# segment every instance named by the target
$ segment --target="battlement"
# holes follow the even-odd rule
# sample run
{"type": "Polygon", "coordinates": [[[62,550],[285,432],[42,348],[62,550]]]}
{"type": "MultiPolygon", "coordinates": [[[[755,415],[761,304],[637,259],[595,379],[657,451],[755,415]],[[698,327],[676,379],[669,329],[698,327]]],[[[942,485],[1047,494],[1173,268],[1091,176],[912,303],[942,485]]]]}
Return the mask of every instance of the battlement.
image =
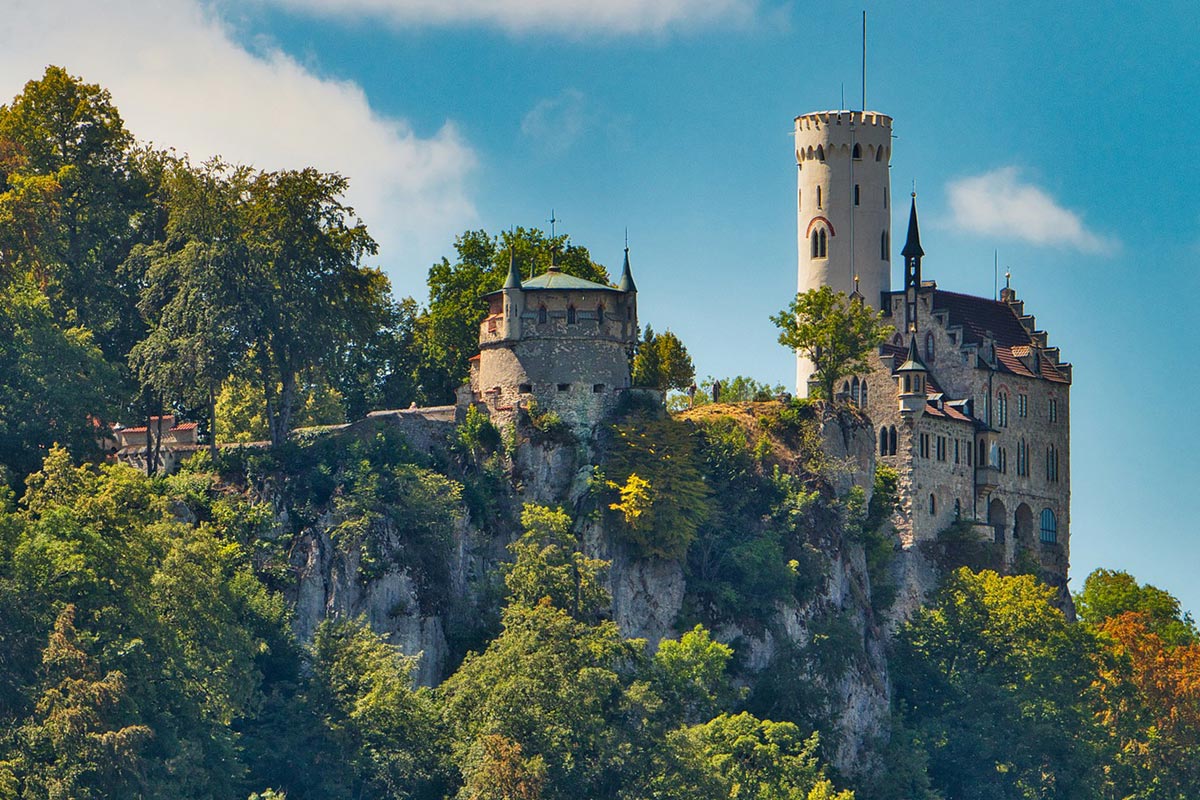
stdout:
{"type": "Polygon", "coordinates": [[[839,110],[812,112],[798,116],[794,119],[796,130],[819,130],[823,128],[842,126],[848,127],[852,124],[856,126],[868,126],[885,128],[890,132],[892,121],[891,117],[878,112],[839,110]]]}

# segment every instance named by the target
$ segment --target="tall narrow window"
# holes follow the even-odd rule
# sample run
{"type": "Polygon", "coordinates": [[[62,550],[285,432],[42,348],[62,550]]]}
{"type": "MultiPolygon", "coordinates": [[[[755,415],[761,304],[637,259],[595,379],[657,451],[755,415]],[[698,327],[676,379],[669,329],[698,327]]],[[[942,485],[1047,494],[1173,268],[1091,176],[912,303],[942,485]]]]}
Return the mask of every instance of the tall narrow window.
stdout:
{"type": "Polygon", "coordinates": [[[1008,397],[1006,392],[1002,391],[997,394],[997,421],[999,426],[1003,427],[1008,425],[1008,409],[1007,407],[1008,397]]]}
{"type": "Polygon", "coordinates": [[[866,380],[864,379],[861,385],[861,404],[863,408],[866,408],[868,403],[867,384],[866,380]]]}
{"type": "Polygon", "coordinates": [[[937,507],[936,498],[934,494],[929,494],[929,513],[932,515],[936,515],[937,511],[937,507]]]}
{"type": "Polygon", "coordinates": [[[889,260],[888,232],[885,230],[881,232],[881,260],[889,260]]]}
{"type": "Polygon", "coordinates": [[[816,155],[817,159],[821,161],[825,161],[825,154],[823,149],[823,145],[817,145],[816,155]]]}
{"type": "Polygon", "coordinates": [[[852,403],[856,405],[860,405],[860,380],[855,376],[852,381],[850,394],[852,403]]]}
{"type": "Polygon", "coordinates": [[[957,522],[961,517],[961,500],[956,497],[954,505],[954,518],[957,522]]]}
{"type": "Polygon", "coordinates": [[[816,195],[816,205],[818,209],[822,209],[822,187],[818,185],[816,188],[817,197],[816,195]]]}
{"type": "Polygon", "coordinates": [[[577,323],[577,317],[576,310],[574,305],[569,305],[567,311],[567,324],[573,325],[577,323]]]}
{"type": "Polygon", "coordinates": [[[856,143],[853,147],[852,153],[852,157],[856,160],[861,160],[862,156],[862,150],[860,144],[856,143]]]}
{"type": "Polygon", "coordinates": [[[810,249],[811,253],[811,258],[817,258],[818,254],[819,242],[818,231],[814,230],[811,235],[811,245],[810,249]]]}
{"type": "Polygon", "coordinates": [[[857,184],[855,184],[854,189],[854,205],[859,207],[860,203],[860,186],[857,184]]]}
{"type": "Polygon", "coordinates": [[[1022,418],[1027,417],[1027,412],[1028,398],[1027,394],[1019,393],[1017,396],[1018,416],[1022,418]]]}
{"type": "Polygon", "coordinates": [[[882,146],[876,151],[876,155],[875,159],[877,162],[881,161],[884,149],[882,146]]]}
{"type": "Polygon", "coordinates": [[[797,196],[798,208],[802,208],[802,190],[798,190],[797,196]]]}
{"type": "Polygon", "coordinates": [[[931,363],[935,361],[935,342],[933,332],[927,332],[925,339],[925,357],[926,361],[931,363]]]}
{"type": "Polygon", "coordinates": [[[605,309],[603,304],[598,304],[596,311],[596,315],[598,324],[603,324],[604,318],[605,309]]]}
{"type": "Polygon", "coordinates": [[[1041,512],[1040,527],[1040,540],[1046,543],[1053,544],[1057,542],[1057,523],[1055,515],[1051,509],[1046,508],[1041,512]]]}
{"type": "Polygon", "coordinates": [[[544,305],[540,305],[538,311],[538,315],[537,320],[539,324],[545,324],[548,320],[548,313],[546,308],[544,305]]]}
{"type": "Polygon", "coordinates": [[[885,186],[883,189],[883,205],[884,209],[888,209],[888,188],[885,186]]]}
{"type": "Polygon", "coordinates": [[[955,439],[954,442],[954,463],[956,464],[960,463],[960,444],[961,440],[955,439]]]}
{"type": "Polygon", "coordinates": [[[1057,422],[1057,403],[1056,399],[1052,398],[1049,401],[1049,422],[1057,422]]]}
{"type": "Polygon", "coordinates": [[[897,430],[895,426],[890,426],[889,431],[889,447],[891,456],[897,454],[897,430]]]}
{"type": "Polygon", "coordinates": [[[886,426],[880,428],[879,439],[879,454],[883,456],[888,455],[888,430],[886,426]]]}

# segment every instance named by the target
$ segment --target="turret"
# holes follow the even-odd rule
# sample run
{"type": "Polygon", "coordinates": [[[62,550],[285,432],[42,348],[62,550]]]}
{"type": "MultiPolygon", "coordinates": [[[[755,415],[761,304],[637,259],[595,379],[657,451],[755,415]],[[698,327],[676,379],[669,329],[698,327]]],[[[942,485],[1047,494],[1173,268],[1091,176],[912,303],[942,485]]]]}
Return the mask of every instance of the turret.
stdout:
{"type": "MultiPolygon", "coordinates": [[[[860,291],[867,305],[879,309],[883,293],[890,291],[890,196],[891,118],[875,112],[842,110],[810,113],[794,118],[795,155],[798,178],[797,204],[798,226],[798,289],[800,293],[825,286],[849,296],[856,289],[854,277],[861,278],[860,291]]],[[[797,360],[797,393],[806,396],[813,365],[801,356],[797,360]]]]}
{"type": "Polygon", "coordinates": [[[910,336],[910,342],[906,361],[897,369],[899,410],[901,414],[919,416],[924,412],[927,400],[926,388],[927,368],[921,359],[918,352],[915,333],[910,336]]]}
{"type": "Polygon", "coordinates": [[[521,335],[521,318],[524,307],[521,275],[516,265],[513,251],[510,246],[510,264],[507,278],[502,288],[504,338],[511,339],[519,339],[521,335]]]}

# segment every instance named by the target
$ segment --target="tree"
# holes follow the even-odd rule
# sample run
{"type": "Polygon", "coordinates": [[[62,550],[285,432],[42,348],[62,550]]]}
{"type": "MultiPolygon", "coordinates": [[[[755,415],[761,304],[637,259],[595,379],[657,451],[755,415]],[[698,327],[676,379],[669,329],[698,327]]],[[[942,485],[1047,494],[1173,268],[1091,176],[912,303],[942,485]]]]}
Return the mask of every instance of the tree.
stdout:
{"type": "Polygon", "coordinates": [[[564,511],[527,503],[520,517],[526,533],[508,547],[516,559],[505,567],[504,579],[513,603],[533,606],[544,600],[579,619],[594,618],[610,600],[600,581],[606,562],[590,558],[579,552],[575,538],[569,532],[570,518],[564,511]]]}
{"type": "Polygon", "coordinates": [[[412,691],[411,673],[416,661],[405,657],[375,634],[363,620],[326,620],[317,631],[313,642],[310,702],[333,741],[331,769],[343,763],[350,774],[338,796],[412,798],[441,797],[445,778],[439,759],[442,740],[436,715],[427,695],[412,691]]]}
{"type": "Polygon", "coordinates": [[[140,274],[121,267],[132,245],[156,236],[158,220],[150,200],[151,185],[131,134],[127,131],[108,91],[68,74],[63,68],[49,65],[41,79],[29,81],[10,105],[0,108],[0,151],[9,155],[4,164],[7,191],[0,206],[19,210],[25,265],[50,298],[56,320],[88,327],[109,360],[120,364],[142,332],[141,320],[135,309],[140,274]]]}
{"type": "Polygon", "coordinates": [[[931,605],[918,611],[899,631],[892,665],[897,706],[905,723],[928,749],[930,779],[935,789],[960,800],[1011,798],[1094,798],[1103,783],[1104,738],[1095,721],[1099,703],[1094,683],[1100,648],[1094,635],[1081,626],[1070,624],[1052,604],[1056,591],[1030,576],[1005,577],[987,571],[976,574],[965,568],[951,574],[931,605]]]}
{"type": "Polygon", "coordinates": [[[1200,643],[1171,644],[1154,631],[1160,622],[1151,612],[1128,611],[1102,621],[1100,631],[1113,648],[1114,659],[1098,680],[1105,700],[1104,723],[1118,744],[1110,775],[1115,789],[1114,796],[1169,800],[1191,796],[1200,784],[1200,643]]]}
{"type": "Polygon", "coordinates": [[[1139,585],[1132,575],[1126,572],[1100,568],[1088,575],[1081,592],[1075,595],[1075,603],[1080,619],[1095,627],[1101,627],[1107,620],[1114,619],[1129,611],[1140,614],[1145,625],[1168,645],[1200,644],[1200,636],[1190,614],[1182,611],[1178,599],[1167,592],[1148,584],[1139,585]]]}
{"type": "Polygon", "coordinates": [[[647,325],[632,364],[633,385],[653,388],[665,391],[686,389],[695,379],[695,371],[691,358],[680,339],[668,330],[659,336],[647,325]]]}
{"type": "Polygon", "coordinates": [[[245,309],[240,306],[238,277],[249,272],[249,250],[243,234],[240,206],[249,186],[251,171],[244,167],[234,167],[215,159],[195,169],[184,158],[171,161],[162,180],[167,219],[165,239],[135,247],[128,260],[147,276],[137,306],[150,328],[148,335],[132,348],[128,360],[139,380],[159,397],[206,408],[208,412],[210,440],[215,447],[216,401],[222,385],[244,358],[248,347],[245,309]]]}
{"type": "Polygon", "coordinates": [[[605,285],[609,284],[607,269],[592,260],[587,248],[571,244],[568,235],[547,236],[538,229],[518,228],[495,237],[482,230],[465,232],[454,240],[458,258],[454,264],[445,258],[430,268],[428,277],[429,295],[428,309],[419,318],[416,336],[421,355],[418,373],[421,387],[419,402],[433,404],[450,402],[455,390],[467,379],[470,357],[478,352],[479,326],[485,315],[482,295],[500,288],[508,271],[510,254],[525,279],[544,272],[553,261],[562,272],[605,285]]]}
{"type": "Polygon", "coordinates": [[[892,334],[892,328],[883,324],[881,314],[863,303],[853,301],[844,294],[823,286],[797,295],[788,308],[769,318],[780,330],[778,343],[798,352],[813,363],[819,396],[831,401],[834,396],[834,385],[843,377],[868,371],[871,366],[866,356],[892,334]]]}
{"type": "Polygon", "coordinates": [[[79,456],[96,452],[98,435],[105,432],[95,425],[107,416],[119,383],[115,370],[106,361],[88,329],[79,327],[61,328],[54,320],[49,299],[28,278],[22,275],[0,288],[0,406],[0,465],[7,467],[13,479],[20,480],[36,469],[52,445],[59,442],[79,456]]]}
{"type": "Polygon", "coordinates": [[[81,648],[74,622],[76,609],[68,604],[58,615],[42,658],[44,677],[35,712],[18,731],[19,750],[13,771],[25,786],[22,798],[104,798],[136,796],[141,745],[154,734],[146,725],[122,725],[118,720],[127,701],[125,676],[117,670],[102,675],[93,658],[81,648]]]}

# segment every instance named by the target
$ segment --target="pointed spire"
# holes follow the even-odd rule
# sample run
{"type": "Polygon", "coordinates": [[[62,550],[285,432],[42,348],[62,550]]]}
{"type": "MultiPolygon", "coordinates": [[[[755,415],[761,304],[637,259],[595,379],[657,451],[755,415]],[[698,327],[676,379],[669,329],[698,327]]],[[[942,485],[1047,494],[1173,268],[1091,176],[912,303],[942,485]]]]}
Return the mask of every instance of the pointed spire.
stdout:
{"type": "Polygon", "coordinates": [[[510,265],[508,275],[505,283],[503,289],[522,289],[522,284],[520,272],[516,267],[514,251],[511,245],[509,249],[510,261],[510,265]]]}
{"type": "Polygon", "coordinates": [[[906,241],[901,253],[905,258],[914,257],[920,257],[924,255],[924,251],[921,247],[919,239],[919,232],[915,199],[916,195],[914,190],[912,195],[912,199],[907,237],[906,241]]]}
{"type": "Polygon", "coordinates": [[[617,287],[619,291],[628,292],[637,292],[636,286],[632,277],[629,258],[629,251],[627,233],[626,235],[626,245],[624,251],[624,262],[622,274],[617,287]]]}
{"type": "Polygon", "coordinates": [[[916,334],[914,333],[910,338],[910,342],[906,361],[898,368],[897,372],[927,372],[928,370],[926,366],[920,358],[916,341],[916,334]]]}

